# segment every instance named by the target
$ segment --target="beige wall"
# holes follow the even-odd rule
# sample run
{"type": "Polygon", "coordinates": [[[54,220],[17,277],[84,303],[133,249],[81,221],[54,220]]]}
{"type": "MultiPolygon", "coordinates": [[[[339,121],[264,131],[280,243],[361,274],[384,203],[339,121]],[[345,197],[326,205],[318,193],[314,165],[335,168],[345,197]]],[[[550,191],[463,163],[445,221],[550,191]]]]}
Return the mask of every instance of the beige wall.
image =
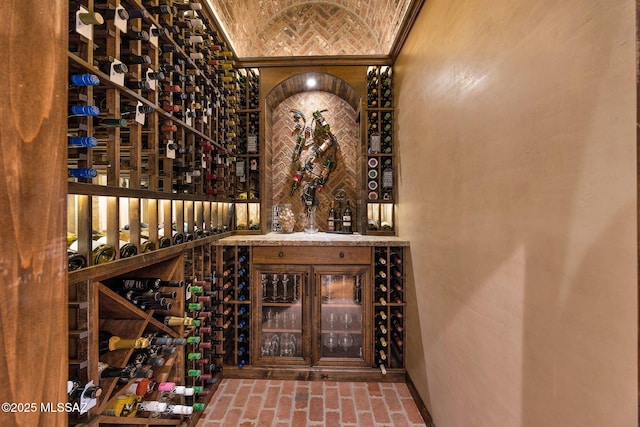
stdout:
{"type": "Polygon", "coordinates": [[[400,236],[411,240],[411,262],[415,284],[408,312],[407,367],[438,427],[520,426],[531,427],[628,427],[637,425],[637,332],[635,70],[635,5],[633,1],[541,0],[427,0],[396,64],[397,126],[400,161],[400,236]]]}

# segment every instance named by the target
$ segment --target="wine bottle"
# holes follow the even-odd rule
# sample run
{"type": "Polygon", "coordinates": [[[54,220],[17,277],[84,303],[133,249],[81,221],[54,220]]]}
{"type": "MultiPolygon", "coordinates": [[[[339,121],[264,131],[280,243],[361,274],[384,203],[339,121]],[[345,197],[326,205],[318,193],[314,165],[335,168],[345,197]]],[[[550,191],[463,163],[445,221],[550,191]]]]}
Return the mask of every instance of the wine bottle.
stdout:
{"type": "Polygon", "coordinates": [[[403,273],[401,269],[401,268],[396,265],[392,265],[390,272],[391,276],[397,278],[401,278],[403,277],[403,273]]]}
{"type": "Polygon", "coordinates": [[[130,89],[135,90],[150,90],[151,86],[148,80],[144,79],[145,80],[126,80],[125,82],[125,86],[130,89]]]}
{"type": "Polygon", "coordinates": [[[113,288],[119,289],[136,290],[157,290],[163,287],[182,287],[185,283],[181,281],[173,281],[163,280],[159,278],[115,278],[107,281],[108,285],[113,288]]]}
{"type": "Polygon", "coordinates": [[[68,145],[75,147],[94,147],[98,145],[98,141],[95,137],[83,136],[68,137],[68,145]]]}
{"type": "Polygon", "coordinates": [[[108,20],[114,20],[117,14],[119,19],[123,20],[127,20],[130,18],[129,14],[126,9],[120,8],[116,9],[112,9],[105,7],[94,6],[94,9],[98,10],[103,17],[108,20]]]}
{"type": "Polygon", "coordinates": [[[68,270],[71,271],[78,270],[78,269],[86,267],[87,263],[86,258],[81,254],[77,252],[67,248],[68,260],[68,270]]]}
{"type": "Polygon", "coordinates": [[[195,393],[195,388],[192,387],[176,385],[174,382],[162,382],[158,385],[157,390],[163,394],[174,395],[193,396],[195,393]]]}
{"type": "Polygon", "coordinates": [[[198,326],[195,322],[200,323],[191,317],[182,317],[168,316],[164,316],[163,323],[168,326],[178,326],[182,325],[187,326],[198,326]]]}
{"type": "Polygon", "coordinates": [[[394,319],[391,324],[394,331],[400,334],[404,331],[404,328],[401,321],[394,319]]]}
{"type": "Polygon", "coordinates": [[[132,41],[138,41],[147,42],[151,39],[148,32],[143,30],[141,31],[136,31],[130,30],[126,33],[121,33],[121,38],[123,42],[132,41]]]}
{"type": "Polygon", "coordinates": [[[403,342],[402,335],[396,332],[394,332],[392,338],[393,343],[399,348],[399,349],[403,347],[403,342]]]}
{"type": "Polygon", "coordinates": [[[402,304],[403,302],[402,295],[400,295],[397,291],[393,290],[392,289],[390,296],[390,301],[395,304],[402,304]]]}
{"type": "Polygon", "coordinates": [[[391,251],[390,256],[390,260],[392,264],[396,264],[399,265],[403,263],[403,260],[402,255],[400,251],[391,251]]]}
{"type": "Polygon", "coordinates": [[[86,25],[100,25],[104,24],[104,18],[100,13],[96,12],[83,12],[79,13],[79,18],[82,23],[86,25]]]}
{"type": "Polygon", "coordinates": [[[153,14],[166,15],[176,15],[177,13],[177,8],[175,7],[170,6],[166,5],[162,5],[158,6],[147,6],[146,8],[149,12],[153,14]]]}
{"type": "Polygon", "coordinates": [[[100,86],[100,81],[97,75],[88,73],[85,74],[72,74],[70,77],[70,81],[72,85],[79,86],[100,86]]]}
{"type": "Polygon", "coordinates": [[[381,333],[386,335],[388,331],[385,323],[383,322],[378,322],[378,329],[379,329],[381,333]]]}
{"type": "Polygon", "coordinates": [[[352,214],[349,200],[347,200],[347,203],[342,216],[342,231],[346,233],[351,233],[352,231],[352,214]]]}
{"type": "Polygon", "coordinates": [[[95,247],[92,251],[92,258],[94,264],[101,264],[106,263],[112,261],[116,258],[116,251],[112,246],[104,244],[100,244],[95,247]]]}
{"type": "Polygon", "coordinates": [[[76,380],[69,380],[67,387],[67,392],[69,400],[72,401],[83,397],[90,399],[96,399],[100,396],[102,392],[102,388],[96,385],[88,387],[76,380]]]}
{"type": "MultiPolygon", "coordinates": [[[[112,68],[112,62],[107,60],[108,61],[98,61],[99,64],[98,67],[101,71],[108,75],[110,75],[112,68]]],[[[113,72],[117,74],[124,74],[129,71],[128,67],[123,63],[113,63],[113,72]]]]}
{"type": "Polygon", "coordinates": [[[386,360],[378,359],[377,359],[376,363],[380,370],[383,376],[387,374],[387,372],[386,370],[387,364],[386,360]]]}
{"type": "Polygon", "coordinates": [[[97,170],[93,168],[70,168],[69,170],[68,168],[68,173],[69,177],[76,178],[82,178],[87,179],[94,178],[98,176],[97,170]]]}
{"type": "Polygon", "coordinates": [[[298,170],[297,170],[294,176],[290,192],[290,196],[294,196],[293,195],[297,189],[299,187],[303,177],[303,168],[302,168],[298,170]]]}
{"type": "Polygon", "coordinates": [[[117,350],[133,348],[144,348],[150,346],[150,340],[147,338],[141,337],[130,339],[124,339],[118,336],[112,334],[106,331],[99,331],[99,353],[102,354],[117,350]]]}
{"type": "Polygon", "coordinates": [[[100,115],[100,110],[97,106],[89,105],[70,105],[70,111],[71,115],[78,116],[87,116],[96,117],[100,115]]]}
{"type": "Polygon", "coordinates": [[[327,227],[328,231],[335,231],[335,220],[336,212],[333,200],[330,205],[329,216],[328,215],[327,227]]]}

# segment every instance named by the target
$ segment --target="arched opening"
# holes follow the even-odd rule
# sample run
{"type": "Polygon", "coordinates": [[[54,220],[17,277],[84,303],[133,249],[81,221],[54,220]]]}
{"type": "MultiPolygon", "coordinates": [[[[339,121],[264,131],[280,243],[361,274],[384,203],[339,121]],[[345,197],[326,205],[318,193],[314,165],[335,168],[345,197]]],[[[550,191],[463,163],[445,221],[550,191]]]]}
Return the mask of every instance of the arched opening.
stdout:
{"type": "MultiPolygon", "coordinates": [[[[270,172],[266,180],[266,204],[270,206],[279,205],[290,205],[297,218],[296,231],[302,231],[302,221],[306,209],[301,197],[314,174],[320,174],[323,165],[329,155],[336,164],[327,181],[316,194],[318,223],[321,231],[325,231],[331,202],[337,190],[343,190],[352,207],[357,209],[362,204],[359,188],[361,168],[359,160],[361,151],[360,107],[362,100],[361,95],[347,82],[331,74],[314,72],[305,72],[290,77],[277,84],[265,97],[265,120],[266,170],[270,172]],[[300,187],[291,194],[293,180],[296,170],[292,165],[292,156],[296,143],[296,137],[292,132],[296,124],[293,120],[291,110],[301,110],[307,121],[307,125],[311,124],[313,111],[326,110],[323,114],[338,142],[337,149],[314,161],[312,170],[300,187]],[[314,80],[315,86],[309,85],[310,79],[314,80]]],[[[312,146],[305,146],[301,154],[301,160],[312,151],[312,146]]],[[[355,229],[361,230],[357,220],[354,215],[355,229]]]]}

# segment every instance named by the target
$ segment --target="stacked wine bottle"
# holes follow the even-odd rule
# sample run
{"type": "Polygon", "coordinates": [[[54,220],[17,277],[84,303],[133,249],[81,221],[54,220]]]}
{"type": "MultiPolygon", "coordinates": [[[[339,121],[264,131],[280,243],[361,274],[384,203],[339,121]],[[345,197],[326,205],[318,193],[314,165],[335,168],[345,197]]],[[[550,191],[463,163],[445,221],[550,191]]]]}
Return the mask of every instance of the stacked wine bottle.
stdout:
{"type": "Polygon", "coordinates": [[[259,108],[260,82],[259,70],[250,68],[239,68],[238,73],[239,100],[236,111],[238,136],[237,140],[236,175],[236,192],[234,196],[236,200],[236,230],[260,230],[260,212],[259,208],[260,194],[260,155],[259,151],[260,141],[260,112],[259,108]],[[249,203],[241,203],[245,200],[249,203]]]}
{"type": "Polygon", "coordinates": [[[395,150],[393,138],[394,122],[393,96],[392,85],[392,68],[388,66],[370,66],[367,72],[367,146],[368,152],[366,174],[365,178],[368,207],[368,231],[384,232],[391,233],[393,228],[394,174],[394,154],[395,150]]]}
{"type": "Polygon", "coordinates": [[[198,2],[174,1],[159,5],[154,1],[120,3],[109,0],[71,0],[69,20],[70,30],[69,44],[71,73],[69,95],[69,175],[71,180],[162,191],[225,197],[234,197],[235,119],[238,87],[232,52],[217,33],[198,2]]]}
{"type": "Polygon", "coordinates": [[[216,276],[212,275],[199,280],[193,280],[187,288],[187,314],[194,319],[194,324],[188,328],[185,374],[188,385],[201,389],[200,398],[211,392],[211,386],[218,382],[222,368],[222,363],[220,359],[220,353],[221,343],[215,323],[216,315],[219,309],[218,299],[219,293],[216,288],[216,276]]]}
{"type": "Polygon", "coordinates": [[[250,364],[250,297],[249,246],[226,246],[223,250],[222,292],[223,296],[223,316],[220,320],[224,331],[224,364],[241,369],[246,365],[250,364]]]}
{"type": "Polygon", "coordinates": [[[389,247],[379,246],[374,248],[375,271],[374,284],[374,317],[373,322],[374,328],[374,353],[375,367],[379,368],[384,375],[389,368],[404,368],[404,309],[405,305],[404,286],[404,269],[403,262],[404,252],[402,247],[389,247]]]}

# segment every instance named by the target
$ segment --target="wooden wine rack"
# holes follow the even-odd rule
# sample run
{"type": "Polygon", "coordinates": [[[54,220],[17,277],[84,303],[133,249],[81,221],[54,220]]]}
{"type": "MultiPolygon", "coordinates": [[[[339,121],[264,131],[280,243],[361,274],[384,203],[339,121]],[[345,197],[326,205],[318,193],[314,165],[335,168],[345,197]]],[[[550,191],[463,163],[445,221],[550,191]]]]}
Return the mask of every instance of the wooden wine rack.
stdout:
{"type": "Polygon", "coordinates": [[[260,202],[262,201],[261,188],[260,166],[262,162],[260,143],[261,139],[260,130],[260,119],[261,111],[259,102],[260,98],[260,74],[258,69],[250,68],[240,68],[238,74],[239,100],[237,114],[237,138],[236,179],[236,230],[242,233],[259,233],[262,229],[260,202]]]}
{"type": "MultiPolygon", "coordinates": [[[[68,152],[68,243],[76,261],[69,273],[70,351],[70,374],[82,382],[93,381],[104,389],[97,406],[87,414],[69,421],[128,425],[131,419],[104,415],[105,409],[124,393],[129,385],[98,378],[98,359],[118,368],[126,364],[131,352],[119,351],[98,357],[98,330],[105,330],[128,338],[155,331],[177,338],[205,338],[199,328],[167,327],[149,312],[142,311],[103,284],[114,277],[156,277],[198,284],[207,295],[190,293],[189,288],[181,289],[170,314],[178,317],[203,315],[217,311],[217,299],[210,303],[217,266],[216,250],[213,242],[237,229],[234,202],[238,194],[236,170],[239,99],[247,106],[247,87],[241,97],[238,71],[228,43],[220,37],[212,14],[204,2],[175,0],[69,0],[69,84],[68,152]],[[94,20],[92,25],[78,25],[77,13],[94,20]]],[[[154,371],[155,380],[204,387],[194,398],[182,398],[182,404],[207,403],[217,386],[222,361],[199,365],[198,359],[189,360],[186,356],[202,348],[189,343],[154,371]]],[[[134,423],[146,425],[188,423],[194,426],[200,414],[196,412],[191,417],[136,418],[134,423]]],[[[245,160],[250,171],[250,156],[243,154],[245,160]]]]}
{"type": "Polygon", "coordinates": [[[220,264],[218,283],[220,288],[220,313],[229,312],[226,316],[218,319],[217,326],[223,327],[219,335],[224,341],[223,349],[224,357],[224,365],[241,369],[251,364],[251,308],[250,287],[251,283],[250,270],[250,248],[246,246],[219,246],[221,259],[220,264]]]}
{"type": "Polygon", "coordinates": [[[405,313],[406,300],[405,295],[405,269],[403,263],[405,256],[405,251],[403,247],[385,246],[374,246],[373,251],[374,274],[373,285],[373,316],[372,323],[374,348],[373,367],[379,368],[382,363],[387,370],[404,369],[405,313]],[[380,271],[385,277],[380,277],[380,271]],[[380,339],[384,339],[384,345],[380,339]]]}
{"type": "Polygon", "coordinates": [[[365,118],[366,116],[367,141],[364,156],[366,160],[363,179],[365,197],[367,209],[367,234],[384,234],[393,235],[395,231],[395,203],[397,196],[395,188],[396,176],[395,153],[396,149],[393,139],[394,110],[393,97],[392,66],[370,66],[367,73],[367,96],[365,118]]]}

